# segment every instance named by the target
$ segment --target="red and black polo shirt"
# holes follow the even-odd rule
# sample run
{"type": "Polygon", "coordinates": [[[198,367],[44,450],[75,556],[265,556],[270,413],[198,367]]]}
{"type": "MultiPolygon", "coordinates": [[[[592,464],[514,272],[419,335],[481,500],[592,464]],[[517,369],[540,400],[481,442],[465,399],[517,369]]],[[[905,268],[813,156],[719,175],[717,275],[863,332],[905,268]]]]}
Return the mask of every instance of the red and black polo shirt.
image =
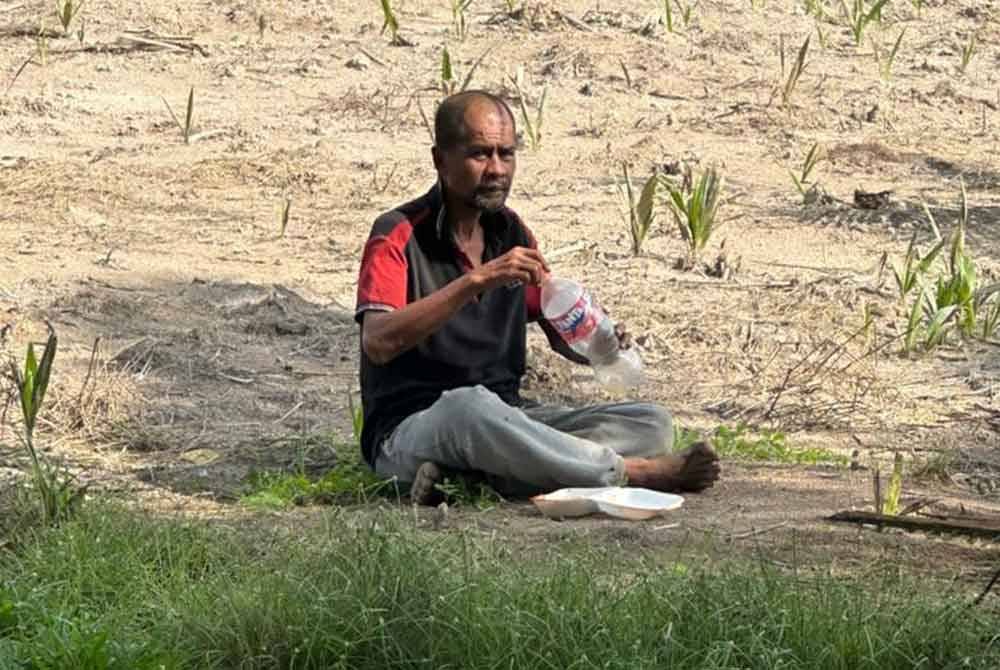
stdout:
{"type": "MultiPolygon", "coordinates": [[[[383,366],[373,364],[362,349],[360,371],[364,416],[362,451],[367,462],[374,466],[378,445],[407,417],[432,405],[445,390],[481,384],[512,405],[520,404],[520,380],[525,371],[526,323],[540,317],[540,288],[517,284],[491,289],[463,306],[433,335],[383,366]]],[[[361,323],[366,310],[397,310],[438,290],[471,269],[470,261],[458,248],[445,218],[441,190],[437,185],[425,195],[378,217],[365,247],[359,275],[356,320],[361,323]]],[[[534,236],[512,210],[506,207],[494,214],[481,215],[485,240],[484,263],[516,247],[537,247],[534,236]]]]}

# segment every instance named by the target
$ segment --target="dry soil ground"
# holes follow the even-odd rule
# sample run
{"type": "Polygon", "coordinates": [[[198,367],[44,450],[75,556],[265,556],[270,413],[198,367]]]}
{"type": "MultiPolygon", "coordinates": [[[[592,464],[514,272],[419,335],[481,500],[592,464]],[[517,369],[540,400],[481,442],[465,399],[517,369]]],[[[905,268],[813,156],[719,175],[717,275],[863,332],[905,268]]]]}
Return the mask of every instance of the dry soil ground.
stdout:
{"type": "MultiPolygon", "coordinates": [[[[701,1],[671,35],[659,21],[661,3],[590,0],[525,4],[511,14],[500,0],[472,0],[466,40],[456,38],[447,0],[397,2],[401,34],[412,46],[390,46],[377,2],[90,0],[62,37],[50,0],[1,0],[0,10],[0,294],[0,322],[12,325],[6,348],[18,353],[51,322],[62,338],[44,442],[95,488],[124,491],[144,504],[217,514],[238,513],[232,503],[250,469],[285,466],[299,458],[320,469],[333,458],[318,436],[332,433],[349,442],[346,394],[356,387],[358,335],[351,318],[359,253],[376,214],[423,191],[433,182],[423,118],[440,98],[440,50],[447,43],[461,78],[487,50],[472,82],[516,100],[510,79],[522,68],[525,103],[534,106],[547,86],[542,144],[522,150],[512,203],[534,230],[558,273],[584,280],[640,340],[650,379],[642,394],[673,408],[682,424],[703,429],[740,422],[784,432],[793,446],[858,451],[862,466],[901,450],[910,465],[951,454],[945,482],[907,477],[903,499],[932,496],[953,507],[998,512],[1000,348],[984,342],[957,343],[917,357],[898,353],[903,316],[883,254],[898,263],[914,230],[925,250],[932,236],[920,206],[925,201],[947,235],[957,220],[961,179],[972,207],[968,241],[985,282],[995,279],[1000,245],[1000,177],[995,158],[1000,127],[1000,3],[990,0],[928,0],[919,16],[910,1],[894,0],[858,47],[833,2],[829,18],[818,22],[793,0],[701,1]],[[685,162],[697,170],[715,164],[726,176],[725,224],[705,253],[713,263],[723,243],[734,277],[724,280],[674,267],[684,245],[664,208],[641,256],[632,257],[617,189],[625,160],[638,177],[685,162]],[[805,207],[789,176],[817,141],[827,153],[814,175],[831,198],[805,207]],[[789,69],[800,43],[811,34],[807,65],[788,107],[773,93],[783,80],[779,46],[784,41],[789,69]],[[893,190],[890,207],[872,212],[852,207],[853,189],[893,190]],[[180,115],[193,85],[195,137],[186,145],[164,102],[180,115]],[[889,79],[880,77],[871,38],[886,52],[906,29],[889,79]],[[866,303],[876,316],[874,333],[857,338],[866,303]],[[977,46],[964,74],[960,54],[974,34],[977,46]],[[50,34],[43,64],[36,34],[42,22],[50,34]],[[290,199],[288,230],[280,234],[281,208],[290,199]]],[[[863,562],[880,555],[942,572],[974,572],[998,557],[996,544],[863,531],[822,521],[833,510],[870,505],[870,471],[729,463],[722,484],[690,501],[670,522],[730,538],[734,546],[796,543],[819,558],[863,562]]],[[[529,540],[569,534],[659,546],[674,543],[679,529],[594,519],[562,525],[543,520],[527,505],[511,504],[490,512],[452,515],[529,540]]],[[[534,333],[528,391],[543,399],[602,397],[587,374],[549,353],[534,333]]],[[[21,461],[10,448],[1,462],[9,476],[21,461]]],[[[15,444],[9,425],[0,440],[15,444]]]]}

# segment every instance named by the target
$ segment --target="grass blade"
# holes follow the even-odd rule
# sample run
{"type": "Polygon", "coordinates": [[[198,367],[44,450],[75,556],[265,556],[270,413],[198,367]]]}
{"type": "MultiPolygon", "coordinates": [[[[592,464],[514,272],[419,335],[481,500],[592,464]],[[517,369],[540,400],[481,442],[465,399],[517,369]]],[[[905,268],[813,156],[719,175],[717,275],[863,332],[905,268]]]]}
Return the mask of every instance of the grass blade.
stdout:
{"type": "Polygon", "coordinates": [[[185,116],[184,135],[185,143],[190,143],[190,138],[192,126],[194,99],[194,87],[191,86],[187,102],[186,117],[185,116]]]}

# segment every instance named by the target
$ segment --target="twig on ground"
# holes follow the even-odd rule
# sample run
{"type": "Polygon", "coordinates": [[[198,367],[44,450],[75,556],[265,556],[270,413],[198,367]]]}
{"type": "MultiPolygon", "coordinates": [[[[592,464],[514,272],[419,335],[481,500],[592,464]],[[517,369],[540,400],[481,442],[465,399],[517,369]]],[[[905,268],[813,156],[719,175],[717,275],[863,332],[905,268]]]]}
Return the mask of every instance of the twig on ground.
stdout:
{"type": "Polygon", "coordinates": [[[594,247],[594,243],[581,240],[577,242],[561,247],[551,252],[546,253],[545,257],[548,262],[559,258],[568,255],[594,247]]]}
{"type": "Polygon", "coordinates": [[[982,592],[980,593],[972,603],[973,606],[980,604],[1000,578],[1000,568],[994,574],[989,582],[982,592]]]}
{"type": "Polygon", "coordinates": [[[278,419],[274,421],[274,424],[280,424],[290,417],[304,405],[305,401],[300,401],[287,412],[278,419]]]}
{"type": "Polygon", "coordinates": [[[586,32],[594,32],[593,28],[563,11],[557,10],[553,10],[557,16],[579,30],[586,32]]]}
{"type": "Polygon", "coordinates": [[[784,521],[774,525],[758,529],[752,529],[748,531],[740,533],[732,533],[726,537],[726,541],[731,541],[759,536],[774,530],[787,526],[788,522],[784,521]]]}

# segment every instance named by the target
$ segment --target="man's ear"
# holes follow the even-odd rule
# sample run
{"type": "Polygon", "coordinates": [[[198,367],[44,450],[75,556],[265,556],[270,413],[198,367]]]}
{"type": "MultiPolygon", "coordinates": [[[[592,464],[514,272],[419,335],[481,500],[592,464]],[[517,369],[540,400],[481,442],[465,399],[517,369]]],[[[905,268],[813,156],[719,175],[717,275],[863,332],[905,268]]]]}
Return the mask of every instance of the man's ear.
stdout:
{"type": "Polygon", "coordinates": [[[437,171],[440,172],[443,166],[443,153],[436,145],[431,147],[431,151],[432,155],[433,163],[437,171]]]}

